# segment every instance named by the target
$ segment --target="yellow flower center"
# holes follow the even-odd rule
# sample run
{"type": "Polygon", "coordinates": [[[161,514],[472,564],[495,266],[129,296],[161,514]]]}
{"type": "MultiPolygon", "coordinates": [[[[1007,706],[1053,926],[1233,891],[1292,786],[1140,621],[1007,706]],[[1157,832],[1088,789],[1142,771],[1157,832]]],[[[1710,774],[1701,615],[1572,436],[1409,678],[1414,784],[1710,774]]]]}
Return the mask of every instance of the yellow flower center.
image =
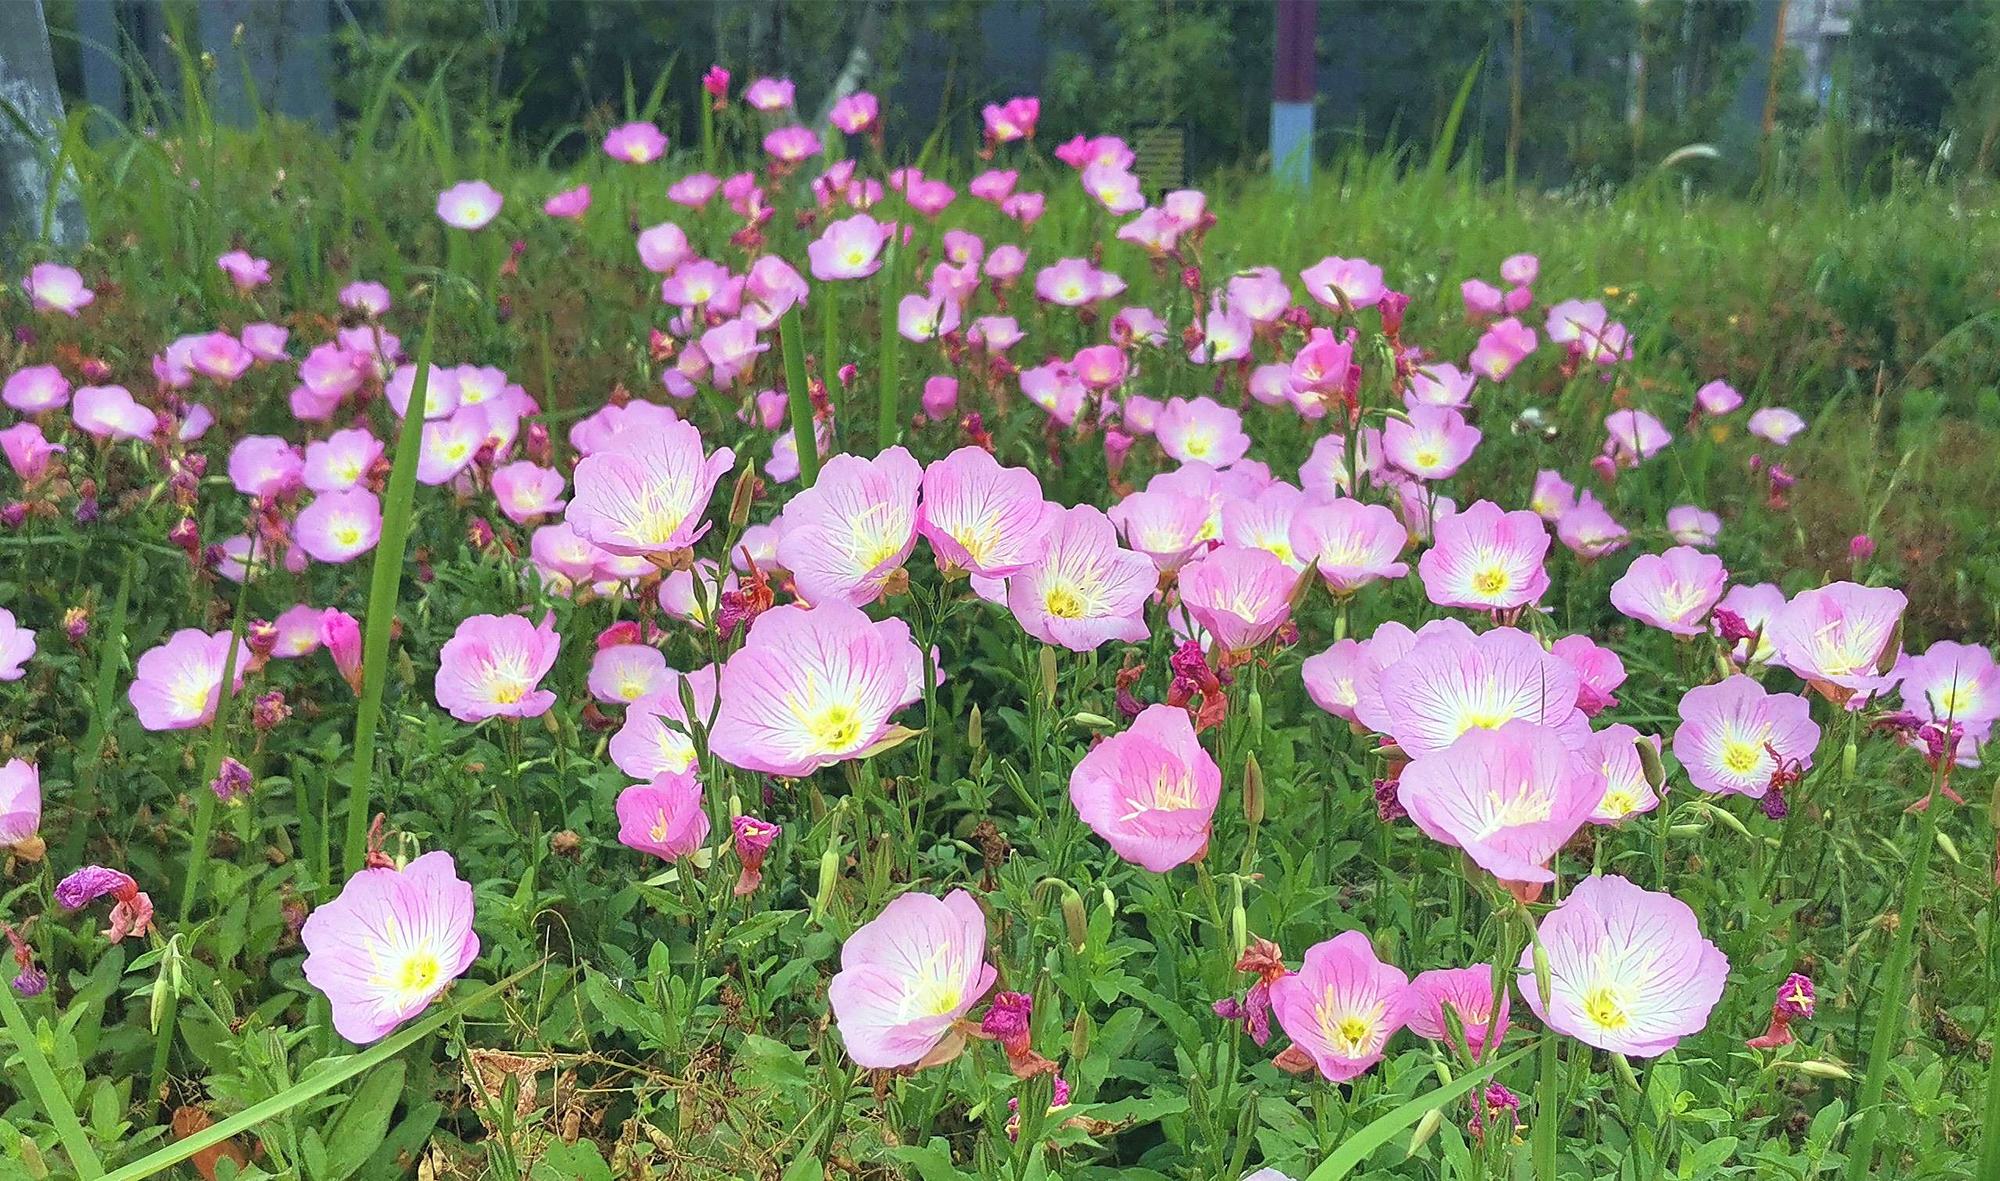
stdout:
{"type": "Polygon", "coordinates": [[[1764,757],[1764,752],[1760,746],[1740,739],[1733,739],[1724,744],[1721,761],[1726,769],[1735,774],[1741,775],[1749,773],[1758,766],[1764,757]]]}
{"type": "Polygon", "coordinates": [[[828,706],[810,725],[810,732],[822,750],[836,750],[850,748],[860,737],[861,719],[852,706],[842,703],[837,703],[828,706]]]}
{"type": "Polygon", "coordinates": [[[1615,788],[1608,791],[1601,801],[1598,811],[1600,815],[1611,818],[1622,818],[1631,813],[1637,806],[1636,796],[1629,789],[1615,788]]]}
{"type": "Polygon", "coordinates": [[[1600,1028],[1608,1030],[1622,1029],[1631,1023],[1622,998],[1612,985],[1600,985],[1588,991],[1583,1000],[1583,1006],[1586,1016],[1600,1028]]]}
{"type": "Polygon", "coordinates": [[[435,989],[442,974],[442,966],[434,955],[427,951],[412,951],[401,963],[396,978],[398,991],[412,995],[429,993],[435,989]]]}
{"type": "Polygon", "coordinates": [[[1496,565],[1486,567],[1475,574],[1472,579],[1472,586],[1478,592],[1485,595],[1499,595],[1509,588],[1511,579],[1504,569],[1496,565]]]}
{"type": "Polygon", "coordinates": [[[1083,599],[1073,588],[1059,585],[1048,588],[1045,594],[1045,610],[1050,616],[1062,619],[1081,619],[1085,614],[1085,605],[1083,599]]]}

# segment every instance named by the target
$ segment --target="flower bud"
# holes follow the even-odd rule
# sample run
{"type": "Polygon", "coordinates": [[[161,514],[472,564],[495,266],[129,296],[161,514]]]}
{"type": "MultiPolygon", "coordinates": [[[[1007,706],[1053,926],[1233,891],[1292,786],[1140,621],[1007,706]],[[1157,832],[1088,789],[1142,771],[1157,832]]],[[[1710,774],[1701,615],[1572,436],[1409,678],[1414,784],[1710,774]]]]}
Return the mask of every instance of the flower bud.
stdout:
{"type": "Polygon", "coordinates": [[[1088,922],[1084,903],[1079,893],[1072,887],[1064,884],[1061,900],[1061,907],[1067,934],[1073,951],[1081,952],[1088,944],[1088,922]]]}
{"type": "Polygon", "coordinates": [[[1253,751],[1245,758],[1243,782],[1244,794],[1244,810],[1247,823],[1253,831],[1262,824],[1265,814],[1265,787],[1260,765],[1253,751]]]}

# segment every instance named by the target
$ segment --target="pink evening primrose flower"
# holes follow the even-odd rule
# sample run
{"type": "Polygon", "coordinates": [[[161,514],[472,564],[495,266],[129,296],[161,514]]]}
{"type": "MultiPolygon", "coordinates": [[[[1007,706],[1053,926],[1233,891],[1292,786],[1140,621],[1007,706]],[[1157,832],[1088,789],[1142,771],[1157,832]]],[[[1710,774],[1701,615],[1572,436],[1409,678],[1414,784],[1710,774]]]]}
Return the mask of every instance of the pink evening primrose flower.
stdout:
{"type": "Polygon", "coordinates": [[[218,268],[226,274],[239,292],[247,292],[270,281],[270,260],[257,258],[242,250],[232,250],[218,257],[216,261],[218,268]]]}
{"type": "Polygon", "coordinates": [[[620,824],[618,841],[625,846],[670,862],[698,851],[710,832],[711,822],[705,810],[701,785],[692,770],[679,774],[664,774],[647,783],[627,787],[618,795],[614,808],[620,824]]]}
{"type": "Polygon", "coordinates": [[[1803,417],[1793,410],[1783,407],[1765,407],[1754,412],[1749,416],[1748,427],[1750,433],[1779,446],[1787,445],[1806,428],[1806,423],[1803,417]]]}
{"type": "Polygon", "coordinates": [[[385,285],[372,281],[359,281],[345,285],[336,296],[341,306],[371,317],[378,317],[387,313],[391,306],[391,294],[385,285]]]}
{"type": "Polygon", "coordinates": [[[1149,489],[1130,493],[1110,510],[1109,516],[1132,549],[1147,556],[1161,572],[1175,571],[1216,536],[1208,503],[1200,497],[1167,489],[1149,489]]]}
{"type": "Polygon", "coordinates": [[[1467,367],[1480,376],[1494,382],[1504,381],[1522,361],[1536,349],[1537,343],[1534,331],[1510,317],[1493,323],[1480,338],[1468,359],[1467,367]]]}
{"type": "Polygon", "coordinates": [[[651,163],[665,154],[669,139],[652,122],[632,122],[615,127],[608,132],[602,144],[605,153],[612,158],[626,163],[643,164],[651,163]]]}
{"type": "Polygon", "coordinates": [[[1494,1009],[1497,973],[1491,964],[1481,963],[1458,969],[1436,969],[1420,973],[1409,984],[1408,1028],[1411,1032],[1428,1040],[1454,1047],[1459,1044],[1452,1034],[1447,1009],[1454,1015],[1466,1048],[1476,1059],[1505,1039],[1512,990],[1500,988],[1497,1015],[1494,1009]]]}
{"type": "Polygon", "coordinates": [[[903,446],[895,446],[870,459],[842,453],[828,460],[815,483],[797,494],[784,508],[784,528],[779,545],[779,562],[792,573],[800,595],[810,603],[840,602],[862,607],[882,596],[884,580],[908,559],[915,545],[922,467],[903,446]]]}
{"type": "Polygon", "coordinates": [[[1070,778],[1069,795],[1082,820],[1122,858],[1157,874],[1198,859],[1207,848],[1212,818],[1221,794],[1221,775],[1217,764],[1200,745],[1187,710],[1157,703],[1144,709],[1126,730],[1099,743],[1077,764],[1070,778]]]}
{"type": "Polygon", "coordinates": [[[1498,628],[1476,635],[1454,620],[1448,626],[1428,625],[1408,654],[1384,667],[1379,682],[1387,732],[1413,758],[1444,751],[1469,732],[1497,730],[1517,720],[1538,724],[1580,747],[1588,731],[1587,719],[1576,707],[1579,679],[1574,667],[1546,650],[1534,636],[1514,628],[1498,628]]]}
{"type": "MultiPolygon", "coordinates": [[[[615,766],[635,778],[648,779],[687,772],[694,767],[697,755],[692,736],[695,726],[707,726],[715,714],[720,675],[712,665],[681,675],[665,668],[662,661],[658,689],[631,701],[624,722],[608,742],[607,751],[615,766]],[[696,717],[688,719],[681,695],[684,686],[693,699],[696,717]]],[[[621,683],[605,687],[622,694],[628,686],[621,683]]]]}
{"type": "Polygon", "coordinates": [[[1883,674],[1893,666],[1899,654],[1900,622],[1908,600],[1901,591],[1843,581],[1798,593],[1772,616],[1766,631],[1781,663],[1831,699],[1846,700],[1851,693],[1865,694],[1886,687],[1891,679],[1883,674]]]}
{"type": "Polygon", "coordinates": [[[876,128],[880,117],[879,99],[874,95],[865,91],[845,95],[833,104],[828,113],[828,120],[836,128],[844,133],[852,135],[866,133],[876,128]]]}
{"type": "Polygon", "coordinates": [[[1524,721],[1510,721],[1495,731],[1474,727],[1444,750],[1419,755],[1401,772],[1397,797],[1417,827],[1437,841],[1460,849],[1495,878],[1508,883],[1545,883],[1555,880],[1547,865],[1559,849],[1588,821],[1606,792],[1602,770],[1556,731],[1524,721]]]}
{"type": "Polygon", "coordinates": [[[54,456],[68,450],[63,446],[50,443],[39,426],[32,422],[21,422],[0,431],[0,452],[4,454],[9,465],[26,486],[32,487],[47,474],[54,456]]]}
{"type": "Polygon", "coordinates": [[[267,498],[277,497],[294,490],[302,484],[304,472],[304,458],[293,444],[276,436],[246,435],[232,448],[228,463],[228,476],[237,491],[247,496],[267,498]]]}
{"type": "Polygon", "coordinates": [[[567,484],[559,470],[539,466],[528,460],[519,460],[496,469],[491,476],[492,491],[504,515],[515,524],[527,524],[563,509],[568,502],[562,497],[567,484]]]}
{"type": "Polygon", "coordinates": [[[1776,649],[1769,632],[1770,621],[1787,603],[1786,597],[1779,587],[1771,583],[1733,585],[1723,597],[1713,618],[1712,628],[1718,636],[1723,635],[1722,612],[1727,610],[1743,628],[1743,634],[1725,641],[1732,660],[1739,665],[1749,662],[1769,664],[1776,658],[1776,649]],[[1753,635],[1756,639],[1755,652],[1748,651],[1753,635]]]}
{"type": "Polygon", "coordinates": [[[1741,394],[1725,381],[1715,380],[1702,385],[1696,392],[1695,399],[1701,413],[1717,416],[1730,413],[1742,405],[1744,400],[1741,394]]]}
{"type": "Polygon", "coordinates": [[[1622,466],[1632,467],[1656,454],[1672,442],[1673,435],[1652,415],[1638,409],[1624,409],[1612,412],[1604,419],[1607,435],[1603,451],[1622,466]]]}
{"type": "Polygon", "coordinates": [[[1706,631],[1707,616],[1722,595],[1728,574],[1720,558],[1687,546],[1677,546],[1658,555],[1640,555],[1610,589],[1610,603],[1624,615],[1678,636],[1691,637],[1706,631]]]}
{"type": "Polygon", "coordinates": [[[1381,268],[1363,259],[1345,259],[1330,255],[1300,273],[1300,277],[1310,295],[1323,306],[1339,311],[1343,302],[1351,309],[1371,307],[1380,302],[1386,291],[1381,268]]]}
{"type": "MultiPolygon", "coordinates": [[[[212,721],[219,704],[224,668],[233,639],[228,632],[211,634],[195,629],[182,629],[140,656],[135,666],[135,678],[128,690],[128,699],[142,726],[149,731],[191,729],[212,721]]],[[[233,673],[234,690],[240,690],[251,658],[246,647],[238,643],[233,673]]]]}
{"type": "Polygon", "coordinates": [[[1769,693],[1754,679],[1738,674],[1719,683],[1696,686],[1683,695],[1678,708],[1681,723],[1672,737],[1672,749],[1694,785],[1704,791],[1763,798],[1776,771],[1810,767],[1821,729],[1811,719],[1809,701],[1792,693],[1769,693]]]}
{"type": "Polygon", "coordinates": [[[1586,635],[1569,635],[1557,639],[1550,647],[1552,655],[1568,664],[1577,673],[1579,680],[1577,708],[1587,716],[1593,717],[1617,703],[1615,692],[1626,680],[1627,674],[1622,661],[1615,651],[1601,646],[1586,635]]]}
{"type": "Polygon", "coordinates": [[[158,417],[153,411],[137,403],[125,386],[88,386],[77,389],[70,405],[72,419],[79,430],[94,437],[111,441],[139,440],[151,436],[158,426],[158,417]]]}
{"type": "Polygon", "coordinates": [[[1282,976],[1269,986],[1272,1009],[1284,1031],[1330,1082],[1344,1082],[1359,1076],[1384,1058],[1387,1042],[1408,1020],[1412,1000],[1405,973],[1379,960],[1366,934],[1348,930],[1307,950],[1300,971],[1282,976]]]}
{"type": "Polygon", "coordinates": [[[11,374],[0,388],[0,399],[6,406],[26,414],[36,414],[65,407],[72,387],[59,368],[53,365],[37,365],[23,368],[11,374]]]}
{"type": "Polygon", "coordinates": [[[1248,496],[1230,496],[1222,505],[1221,537],[1224,543],[1232,546],[1253,548],[1270,552],[1294,570],[1303,570],[1311,555],[1294,548],[1295,527],[1304,515],[1319,508],[1305,492],[1290,484],[1278,480],[1248,496]]]}
{"type": "Polygon", "coordinates": [[[1302,560],[1313,561],[1329,589],[1337,596],[1349,596],[1376,580],[1402,578],[1408,574],[1408,564],[1398,560],[1408,542],[1408,532],[1389,508],[1343,497],[1302,510],[1291,527],[1291,545],[1302,560]]]}
{"type": "Polygon", "coordinates": [[[557,694],[538,686],[557,660],[560,638],[554,630],[553,614],[548,612],[538,626],[521,615],[474,615],[460,622],[452,638],[441,648],[435,686],[438,703],[461,722],[476,723],[492,717],[529,718],[541,716],[556,702],[557,694]]]}
{"type": "Polygon", "coordinates": [[[1633,815],[1653,811],[1659,805],[1659,797],[1647,778],[1638,743],[1648,743],[1657,757],[1662,745],[1658,736],[1643,736],[1630,725],[1614,724],[1593,734],[1590,756],[1595,758],[1606,783],[1605,794],[1589,818],[1592,824],[1614,825],[1633,815]]]}
{"type": "Polygon", "coordinates": [[[342,491],[358,486],[367,476],[377,460],[384,454],[384,444],[364,427],[336,431],[325,440],[314,440],[306,445],[302,473],[303,485],[316,492],[342,491]]]}
{"type": "Polygon", "coordinates": [[[795,100],[795,84],[788,78],[759,77],[753,80],[744,90],[743,97],[746,104],[759,112],[774,112],[791,109],[795,100]]]}
{"type": "Polygon", "coordinates": [[[788,604],[761,613],[751,626],[744,646],[727,660],[720,678],[720,709],[711,739],[713,753],[736,768],[796,778],[847,759],[866,757],[907,737],[908,732],[891,721],[899,710],[922,696],[923,659],[902,619],[872,621],[858,609],[836,599],[810,609],[788,604]]]}
{"type": "Polygon", "coordinates": [[[1044,501],[1038,479],[1030,469],[1002,466],[983,448],[968,445],[929,465],[923,472],[917,530],[928,540],[942,568],[963,570],[985,578],[1005,578],[1042,559],[1061,510],[1044,501]]]}
{"type": "Polygon", "coordinates": [[[1555,523],[1577,503],[1577,490],[1557,472],[1553,470],[1544,469],[1538,472],[1529,498],[1529,508],[1546,522],[1555,523]]]}
{"type": "Polygon", "coordinates": [[[1721,520],[1718,515],[1693,505],[1680,505],[1669,508],[1664,520],[1669,533],[1682,545],[1706,548],[1714,546],[1721,530],[1721,520]]]}
{"type": "Polygon", "coordinates": [[[1504,293],[1493,285],[1477,278],[1464,280],[1460,286],[1460,293],[1468,318],[1475,322],[1500,316],[1504,307],[1504,293]]]}
{"type": "Polygon", "coordinates": [[[1448,362],[1425,363],[1411,375],[1409,389],[1405,396],[1406,405],[1413,408],[1418,405],[1444,406],[1462,409],[1470,405],[1476,381],[1476,376],[1448,362]]]}
{"type": "Polygon", "coordinates": [[[1701,934],[1694,911],[1673,895],[1645,890],[1618,876],[1592,876],[1582,880],[1540,924],[1538,938],[1546,958],[1550,986],[1545,997],[1534,968],[1535,948],[1523,949],[1516,981],[1531,1010],[1549,1027],[1599,1049],[1636,1057],[1655,1057],[1674,1047],[1681,1038],[1700,1032],[1724,989],[1730,965],[1726,956],[1701,934]]]}
{"type": "Polygon", "coordinates": [[[987,103],[981,111],[986,137],[995,145],[1033,138],[1040,115],[1040,99],[1032,96],[1017,96],[1002,103],[987,103]]]}
{"type": "Polygon", "coordinates": [[[1539,272],[1539,258],[1532,254],[1523,253],[1510,256],[1503,261],[1500,267],[1500,274],[1504,281],[1517,286],[1530,286],[1535,282],[1539,272]]]}
{"type": "Polygon", "coordinates": [[[1920,655],[1902,654],[1892,674],[1899,683],[1903,707],[1925,721],[1958,722],[1969,729],[2000,718],[2000,669],[1987,647],[1950,641],[1936,641],[1920,655]]]}
{"type": "Polygon", "coordinates": [[[807,244],[806,250],[813,278],[823,281],[865,278],[880,269],[882,251],[896,229],[892,223],[879,222],[865,213],[858,213],[851,217],[831,222],[818,238],[807,244]]]}
{"type": "Polygon", "coordinates": [[[808,128],[796,125],[776,129],[766,134],[763,139],[763,146],[766,153],[781,164],[794,165],[821,153],[823,148],[818,136],[808,128]]]}
{"type": "Polygon", "coordinates": [[[1090,651],[1111,640],[1144,641],[1150,634],[1143,611],[1158,581],[1153,563],[1146,555],[1119,547],[1111,520],[1093,506],[1081,505],[1056,513],[1045,554],[1007,580],[1007,604],[1025,631],[1042,642],[1077,651],[1090,651]]]}
{"type": "Polygon", "coordinates": [[[299,515],[294,524],[294,537],[300,547],[315,561],[333,564],[345,563],[372,550],[380,539],[382,524],[380,499],[371,490],[357,488],[319,494],[299,515]]]}
{"type": "Polygon", "coordinates": [[[474,906],[472,886],[457,877],[454,861],[447,852],[433,851],[400,868],[365,868],[349,879],[336,899],[312,912],[299,933],[308,954],[301,968],[308,982],[329,998],[335,1030],[356,1045],[376,1042],[424,1010],[473,964],[481,946],[473,930],[474,906]]]}
{"type": "Polygon", "coordinates": [[[853,1061],[866,1069],[890,1069],[925,1065],[928,1061],[949,1059],[961,1049],[964,1037],[954,1026],[992,989],[997,973],[985,959],[986,919],[977,902],[965,890],[954,890],[941,899],[923,893],[906,893],[891,901],[882,912],[848,937],[841,950],[841,968],[827,988],[836,1026],[853,1061]]]}
{"type": "Polygon", "coordinates": [[[42,809],[42,798],[38,769],[35,765],[15,757],[0,767],[0,850],[20,851],[33,849],[38,836],[42,809]]]}
{"type": "Polygon", "coordinates": [[[36,634],[33,630],[20,626],[11,610],[0,607],[0,682],[19,681],[25,674],[24,666],[37,652],[36,634]]]}
{"type": "Polygon", "coordinates": [[[1179,397],[1169,400],[1155,421],[1154,434],[1166,455],[1180,463],[1199,462],[1221,467],[1235,462],[1247,453],[1251,439],[1243,429],[1241,415],[1234,409],[1223,406],[1205,395],[1190,401],[1179,397]]]}
{"type": "Polygon", "coordinates": [[[291,330],[280,325],[260,322],[245,325],[240,334],[241,344],[254,360],[259,362],[272,363],[289,360],[288,347],[291,330]]]}
{"type": "Polygon", "coordinates": [[[1440,606],[1509,611],[1533,603],[1549,588],[1549,578],[1544,564],[1550,540],[1544,523],[1534,513],[1522,510],[1505,511],[1490,501],[1483,500],[1434,522],[1434,545],[1419,558],[1419,573],[1430,601],[1440,606]]]}
{"type": "Polygon", "coordinates": [[[80,273],[73,268],[53,263],[42,263],[31,268],[22,285],[34,310],[44,312],[59,312],[74,318],[95,300],[95,292],[86,286],[80,273]]]}
{"type": "Polygon", "coordinates": [[[449,227],[475,232],[490,223],[499,212],[504,198],[499,192],[482,180],[473,180],[459,183],[442,191],[437,199],[437,214],[449,227]]]}
{"type": "Polygon", "coordinates": [[[670,201],[689,208],[698,209],[706,205],[720,189],[721,180],[710,173],[693,173],[675,180],[667,190],[667,196],[670,201]]]}
{"type": "Polygon", "coordinates": [[[1444,479],[1454,474],[1473,453],[1481,439],[1481,432],[1470,425],[1457,410],[1441,406],[1419,405],[1408,410],[1406,415],[1388,418],[1382,429],[1382,445],[1385,456],[1400,469],[1419,479],[1428,480],[1444,479]]]}
{"type": "Polygon", "coordinates": [[[636,556],[667,554],[690,548],[708,529],[702,517],[716,482],[734,465],[734,451],[722,447],[704,458],[700,432],[690,423],[674,421],[641,430],[626,430],[615,433],[604,448],[578,462],[566,518],[578,536],[614,554],[636,556]]]}
{"type": "Polygon", "coordinates": [[[1629,540],[1629,531],[1609,513],[1608,509],[1590,492],[1581,492],[1574,506],[1562,514],[1557,523],[1557,537],[1567,547],[1582,558],[1593,559],[1605,556],[1623,547],[1629,540]]]}
{"type": "Polygon", "coordinates": [[[1291,599],[1299,583],[1300,573],[1268,550],[1225,544],[1181,568],[1179,579],[1181,601],[1194,620],[1227,652],[1245,652],[1261,646],[1291,615],[1291,599]]]}

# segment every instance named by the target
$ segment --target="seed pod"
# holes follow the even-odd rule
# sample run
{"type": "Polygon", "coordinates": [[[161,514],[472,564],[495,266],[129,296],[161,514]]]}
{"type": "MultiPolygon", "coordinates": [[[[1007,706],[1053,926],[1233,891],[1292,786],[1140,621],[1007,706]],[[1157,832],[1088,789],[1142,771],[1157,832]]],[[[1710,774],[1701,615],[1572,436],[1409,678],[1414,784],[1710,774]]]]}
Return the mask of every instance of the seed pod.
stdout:
{"type": "Polygon", "coordinates": [[[1058,679],[1058,668],[1055,648],[1043,644],[1039,653],[1039,662],[1044,708],[1052,708],[1057,697],[1058,679]]]}
{"type": "Polygon", "coordinates": [[[966,733],[968,746],[976,752],[983,748],[983,715],[979,706],[975,703],[971,708],[968,719],[966,733]]]}
{"type": "Polygon", "coordinates": [[[810,912],[811,919],[815,922],[823,922],[837,884],[840,861],[840,855],[837,843],[831,841],[820,857],[818,887],[810,912]]]}
{"type": "Polygon", "coordinates": [[[1850,739],[1843,747],[1841,758],[1841,774],[1843,780],[1851,780],[1855,772],[1858,758],[1857,743],[1850,739]]]}
{"type": "Polygon", "coordinates": [[[1263,732],[1264,713],[1263,702],[1260,691],[1253,690],[1248,696],[1246,734],[1257,735],[1263,732]]]}
{"type": "Polygon", "coordinates": [[[1656,794],[1662,791],[1666,778],[1664,768],[1658,749],[1648,736],[1640,736],[1635,742],[1645,779],[1656,794]]]}
{"type": "Polygon", "coordinates": [[[733,491],[727,520],[732,532],[740,531],[747,525],[757,483],[754,459],[746,459],[733,491]]]}
{"type": "Polygon", "coordinates": [[[1265,786],[1259,762],[1253,752],[1246,756],[1243,776],[1244,810],[1247,823],[1254,832],[1261,824],[1266,814],[1265,786]]]}
{"type": "Polygon", "coordinates": [[[1070,1053],[1072,1061],[1079,1062],[1083,1061],[1087,1055],[1093,1030],[1092,1020],[1084,1009],[1079,1008],[1071,1028],[1070,1053]]]}

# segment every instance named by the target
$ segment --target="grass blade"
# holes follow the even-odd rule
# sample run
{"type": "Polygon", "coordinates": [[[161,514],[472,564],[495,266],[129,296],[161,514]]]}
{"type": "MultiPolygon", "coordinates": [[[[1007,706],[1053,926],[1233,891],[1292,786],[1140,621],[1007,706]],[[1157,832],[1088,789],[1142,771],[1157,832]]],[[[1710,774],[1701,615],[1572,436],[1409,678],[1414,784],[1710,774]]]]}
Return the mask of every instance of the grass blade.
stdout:
{"type": "Polygon", "coordinates": [[[1404,1130],[1416,1124],[1427,1112],[1443,1107],[1467,1094],[1504,1069],[1525,1058],[1532,1046],[1492,1062],[1458,1078],[1451,1083],[1409,1101],[1383,1116],[1376,1118],[1346,1140],[1307,1177],[1305,1181],[1336,1181],[1349,1175],[1376,1151],[1404,1130]]]}
{"type": "Polygon", "coordinates": [[[223,1121],[124,1166],[103,1177],[103,1181],[136,1181],[157,1175],[204,1150],[277,1117],[392,1058],[463,1013],[488,1001],[538,968],[539,963],[523,969],[460,1000],[434,1010],[428,1017],[321,1073],[305,1079],[223,1121]]]}
{"type": "MultiPolygon", "coordinates": [[[[808,386],[803,348],[803,330],[798,306],[794,304],[780,320],[780,337],[791,423],[797,448],[802,487],[812,487],[820,467],[814,430],[814,414],[808,386]]],[[[831,298],[823,290],[818,298],[831,298]]]]}
{"type": "Polygon", "coordinates": [[[341,858],[349,875],[363,867],[374,751],[387,670],[389,639],[399,593],[410,525],[439,299],[446,285],[442,280],[435,287],[416,361],[411,394],[398,438],[386,495],[381,534],[374,554],[364,629],[364,665],[362,691],[358,706],[346,828],[341,858]]]}
{"type": "Polygon", "coordinates": [[[0,985],[0,1018],[25,1063],[30,1088],[59,1137],[79,1177],[91,1181],[104,1175],[103,1167],[91,1146],[89,1138],[59,1083],[10,987],[0,985]]]}

